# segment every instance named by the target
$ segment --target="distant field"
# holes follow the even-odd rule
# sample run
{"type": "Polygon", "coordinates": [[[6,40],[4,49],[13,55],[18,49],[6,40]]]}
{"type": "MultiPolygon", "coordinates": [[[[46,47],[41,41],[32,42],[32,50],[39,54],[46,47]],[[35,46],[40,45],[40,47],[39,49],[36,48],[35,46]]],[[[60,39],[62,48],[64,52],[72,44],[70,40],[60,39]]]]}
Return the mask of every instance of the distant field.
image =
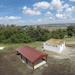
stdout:
{"type": "Polygon", "coordinates": [[[40,26],[43,28],[51,30],[63,29],[67,29],[67,26],[40,26]]]}
{"type": "Polygon", "coordinates": [[[74,46],[75,46],[75,36],[74,36],[70,38],[66,37],[63,39],[67,45],[74,46]]]}

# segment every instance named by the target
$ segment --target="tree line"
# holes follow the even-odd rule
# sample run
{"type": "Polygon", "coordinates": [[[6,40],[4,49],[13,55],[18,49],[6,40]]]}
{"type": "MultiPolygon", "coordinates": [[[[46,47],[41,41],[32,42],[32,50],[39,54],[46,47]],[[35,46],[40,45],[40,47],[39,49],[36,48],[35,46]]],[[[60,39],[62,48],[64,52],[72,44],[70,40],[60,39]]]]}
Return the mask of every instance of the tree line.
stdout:
{"type": "Polygon", "coordinates": [[[75,33],[75,27],[67,27],[67,29],[59,29],[51,31],[47,29],[43,28],[39,26],[22,26],[10,25],[4,26],[6,25],[0,25],[0,43],[26,43],[38,41],[45,41],[51,38],[59,39],[63,39],[65,35],[69,35],[67,36],[72,37],[75,33]]]}

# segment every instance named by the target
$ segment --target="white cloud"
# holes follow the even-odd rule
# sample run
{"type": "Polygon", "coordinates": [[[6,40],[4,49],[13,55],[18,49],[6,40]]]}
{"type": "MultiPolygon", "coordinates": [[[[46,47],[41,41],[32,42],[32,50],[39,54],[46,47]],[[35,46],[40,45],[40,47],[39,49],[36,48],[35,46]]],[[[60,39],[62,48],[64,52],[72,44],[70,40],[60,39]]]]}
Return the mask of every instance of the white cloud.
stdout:
{"type": "MultiPolygon", "coordinates": [[[[29,25],[43,24],[58,23],[64,23],[68,22],[66,23],[74,22],[75,24],[75,17],[73,15],[75,12],[75,6],[68,4],[70,3],[66,3],[65,4],[66,0],[51,0],[51,2],[44,1],[38,2],[32,5],[32,7],[30,7],[24,6],[23,9],[23,13],[30,16],[26,16],[29,17],[29,18],[30,19],[26,18],[26,20],[20,19],[22,17],[14,16],[10,16],[0,17],[0,23],[10,24],[14,23],[12,24],[22,25],[26,25],[24,24],[29,25]],[[36,17],[36,18],[32,16],[37,16],[41,15],[40,17],[36,17]],[[32,19],[32,18],[36,20],[28,20],[31,19],[32,19]]],[[[71,1],[75,1],[75,0],[68,0],[71,1]]],[[[0,7],[3,7],[2,4],[0,7]]]]}
{"type": "Polygon", "coordinates": [[[65,9],[63,8],[68,8],[70,5],[67,3],[63,5],[62,8],[65,9]]]}
{"type": "Polygon", "coordinates": [[[0,20],[18,20],[22,17],[14,16],[7,16],[3,17],[0,17],[0,20]]]}
{"type": "Polygon", "coordinates": [[[50,10],[54,10],[58,12],[56,13],[60,13],[64,11],[64,9],[66,9],[71,6],[70,5],[70,4],[64,2],[66,1],[58,0],[52,0],[52,2],[50,4],[50,10]]]}
{"type": "Polygon", "coordinates": [[[51,4],[45,1],[43,1],[41,2],[36,3],[33,5],[36,9],[39,8],[45,9],[49,8],[50,5],[51,4]]]}
{"type": "Polygon", "coordinates": [[[60,19],[64,19],[64,15],[62,14],[56,14],[56,18],[60,19]]]}
{"type": "Polygon", "coordinates": [[[30,10],[32,9],[25,6],[23,8],[23,12],[28,15],[32,16],[36,16],[41,14],[41,12],[36,10],[30,10]]]}
{"type": "Polygon", "coordinates": [[[37,20],[40,21],[41,21],[41,19],[37,20]]]}
{"type": "Polygon", "coordinates": [[[72,18],[72,15],[75,11],[75,6],[71,6],[73,7],[69,7],[65,10],[64,14],[68,20],[69,17],[70,18],[72,18]]]}
{"type": "Polygon", "coordinates": [[[3,17],[0,17],[0,20],[3,20],[3,17]]]}
{"type": "Polygon", "coordinates": [[[48,12],[45,13],[46,18],[50,19],[50,20],[55,18],[53,14],[52,13],[48,11],[48,12]]]}
{"type": "Polygon", "coordinates": [[[67,7],[64,12],[64,13],[59,14],[59,13],[56,14],[56,18],[61,19],[70,19],[71,18],[72,20],[72,15],[75,11],[74,12],[75,8],[74,6],[70,7],[67,7]]]}
{"type": "Polygon", "coordinates": [[[68,13],[73,12],[75,11],[75,6],[71,6],[73,7],[68,7],[66,10],[66,12],[70,12],[68,13]]]}
{"type": "Polygon", "coordinates": [[[70,0],[68,1],[75,2],[75,0],[70,0]]]}
{"type": "Polygon", "coordinates": [[[50,5],[50,9],[52,10],[56,10],[58,12],[62,11],[62,3],[64,3],[60,0],[52,0],[52,1],[50,5]]]}
{"type": "Polygon", "coordinates": [[[6,20],[17,20],[21,18],[22,17],[12,16],[7,16],[3,18],[6,20]]]}
{"type": "Polygon", "coordinates": [[[53,17],[49,17],[50,20],[54,18],[53,17]]]}
{"type": "Polygon", "coordinates": [[[48,13],[45,13],[45,16],[49,17],[54,15],[50,12],[46,12],[48,13]]]}

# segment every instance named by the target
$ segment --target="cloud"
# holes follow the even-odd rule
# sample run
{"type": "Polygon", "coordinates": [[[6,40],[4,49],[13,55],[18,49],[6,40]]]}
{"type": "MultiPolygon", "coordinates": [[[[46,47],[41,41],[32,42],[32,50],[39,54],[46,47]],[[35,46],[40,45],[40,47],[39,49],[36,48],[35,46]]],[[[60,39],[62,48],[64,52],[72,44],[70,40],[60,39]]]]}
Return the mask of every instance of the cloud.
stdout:
{"type": "Polygon", "coordinates": [[[21,18],[22,17],[12,16],[7,17],[9,16],[4,17],[5,20],[17,20],[21,18]]]}
{"type": "Polygon", "coordinates": [[[51,19],[49,20],[54,19],[55,19],[54,15],[50,12],[49,11],[45,13],[46,18],[51,19]]]}
{"type": "Polygon", "coordinates": [[[68,7],[66,10],[67,13],[71,13],[75,11],[75,6],[71,6],[73,7],[68,7]]]}
{"type": "Polygon", "coordinates": [[[65,9],[63,8],[68,8],[70,5],[67,3],[63,5],[62,8],[65,9]]]}
{"type": "Polygon", "coordinates": [[[18,20],[22,17],[14,16],[7,16],[3,17],[0,17],[0,20],[18,20]]]}
{"type": "Polygon", "coordinates": [[[68,1],[75,2],[75,0],[70,0],[68,1]]]}
{"type": "Polygon", "coordinates": [[[3,20],[3,17],[0,17],[0,20],[3,20]]]}
{"type": "Polygon", "coordinates": [[[31,16],[36,16],[41,14],[41,12],[36,10],[30,10],[32,9],[25,6],[23,8],[23,13],[31,16]]]}
{"type": "Polygon", "coordinates": [[[23,13],[30,16],[37,16],[41,14],[41,11],[40,13],[39,8],[44,9],[46,9],[50,7],[50,3],[46,2],[47,1],[44,1],[40,2],[33,4],[33,9],[29,8],[26,6],[23,7],[23,13]]]}
{"type": "Polygon", "coordinates": [[[64,13],[60,13],[62,14],[58,13],[56,14],[56,18],[59,19],[72,19],[72,15],[75,11],[75,6],[70,6],[72,7],[68,6],[65,10],[64,13]]]}
{"type": "Polygon", "coordinates": [[[50,17],[48,16],[53,16],[53,14],[52,13],[48,11],[46,14],[45,12],[45,16],[50,17]]]}
{"type": "Polygon", "coordinates": [[[62,3],[64,3],[60,0],[52,0],[52,2],[50,4],[50,9],[52,10],[56,10],[58,12],[62,11],[62,3]]]}
{"type": "Polygon", "coordinates": [[[71,6],[70,5],[70,4],[64,2],[66,1],[58,0],[52,0],[52,2],[50,4],[50,10],[54,10],[58,12],[59,13],[63,12],[64,10],[65,9],[66,9],[71,6]]]}
{"type": "Polygon", "coordinates": [[[64,15],[62,14],[56,14],[56,18],[60,19],[64,19],[64,15]]]}
{"type": "MultiPolygon", "coordinates": [[[[13,24],[11,23],[19,25],[26,25],[24,24],[29,25],[33,25],[34,23],[34,25],[38,24],[42,24],[57,23],[62,23],[71,22],[75,22],[75,16],[72,15],[75,13],[75,6],[74,6],[65,0],[51,0],[51,2],[43,1],[35,3],[30,7],[25,6],[21,8],[23,9],[22,10],[26,17],[27,17],[25,21],[25,17],[23,21],[23,17],[21,20],[21,17],[17,16],[10,16],[0,17],[0,23],[4,23],[5,21],[5,24],[13,24]],[[32,17],[34,16],[38,16],[39,17],[32,17]],[[40,14],[42,16],[39,16],[40,14]],[[31,19],[33,18],[33,20],[31,19]],[[26,16],[27,15],[29,16],[26,16]],[[32,20],[29,20],[30,19],[32,20]]],[[[75,0],[68,0],[71,1],[75,1],[75,0]]],[[[3,7],[2,4],[0,7],[3,7]]]]}
{"type": "MultiPolygon", "coordinates": [[[[50,3],[45,1],[40,2],[33,4],[33,9],[29,8],[26,6],[23,7],[23,13],[30,16],[37,16],[43,13],[40,13],[43,11],[38,9],[40,8],[45,10],[49,10],[49,11],[54,10],[58,13],[64,12],[62,11],[65,9],[67,9],[70,5],[69,4],[64,2],[65,1],[57,0],[52,0],[50,3]],[[50,7],[50,10],[49,9],[50,7]]],[[[50,14],[49,12],[44,15],[46,16],[51,16],[51,12],[50,14]]]]}
{"type": "Polygon", "coordinates": [[[11,24],[15,24],[19,25],[18,21],[19,22],[20,19],[21,21],[21,17],[15,16],[6,16],[4,17],[0,17],[0,24],[5,24],[3,25],[11,24]]]}
{"type": "Polygon", "coordinates": [[[37,20],[40,21],[41,21],[41,19],[37,20]]]}
{"type": "Polygon", "coordinates": [[[40,8],[45,9],[49,8],[50,5],[51,4],[45,1],[43,1],[41,2],[36,3],[33,5],[36,9],[40,8]]]}
{"type": "Polygon", "coordinates": [[[75,6],[71,6],[73,7],[68,7],[65,11],[64,13],[67,19],[70,18],[72,18],[72,15],[75,11],[75,6]]]}

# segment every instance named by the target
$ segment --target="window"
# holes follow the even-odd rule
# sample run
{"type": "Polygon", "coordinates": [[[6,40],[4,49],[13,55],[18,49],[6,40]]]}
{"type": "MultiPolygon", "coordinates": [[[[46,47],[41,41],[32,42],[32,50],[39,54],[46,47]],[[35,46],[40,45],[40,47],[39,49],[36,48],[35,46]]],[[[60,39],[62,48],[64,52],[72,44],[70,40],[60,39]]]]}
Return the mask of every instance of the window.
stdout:
{"type": "Polygon", "coordinates": [[[57,45],[56,46],[57,48],[57,45]]]}

